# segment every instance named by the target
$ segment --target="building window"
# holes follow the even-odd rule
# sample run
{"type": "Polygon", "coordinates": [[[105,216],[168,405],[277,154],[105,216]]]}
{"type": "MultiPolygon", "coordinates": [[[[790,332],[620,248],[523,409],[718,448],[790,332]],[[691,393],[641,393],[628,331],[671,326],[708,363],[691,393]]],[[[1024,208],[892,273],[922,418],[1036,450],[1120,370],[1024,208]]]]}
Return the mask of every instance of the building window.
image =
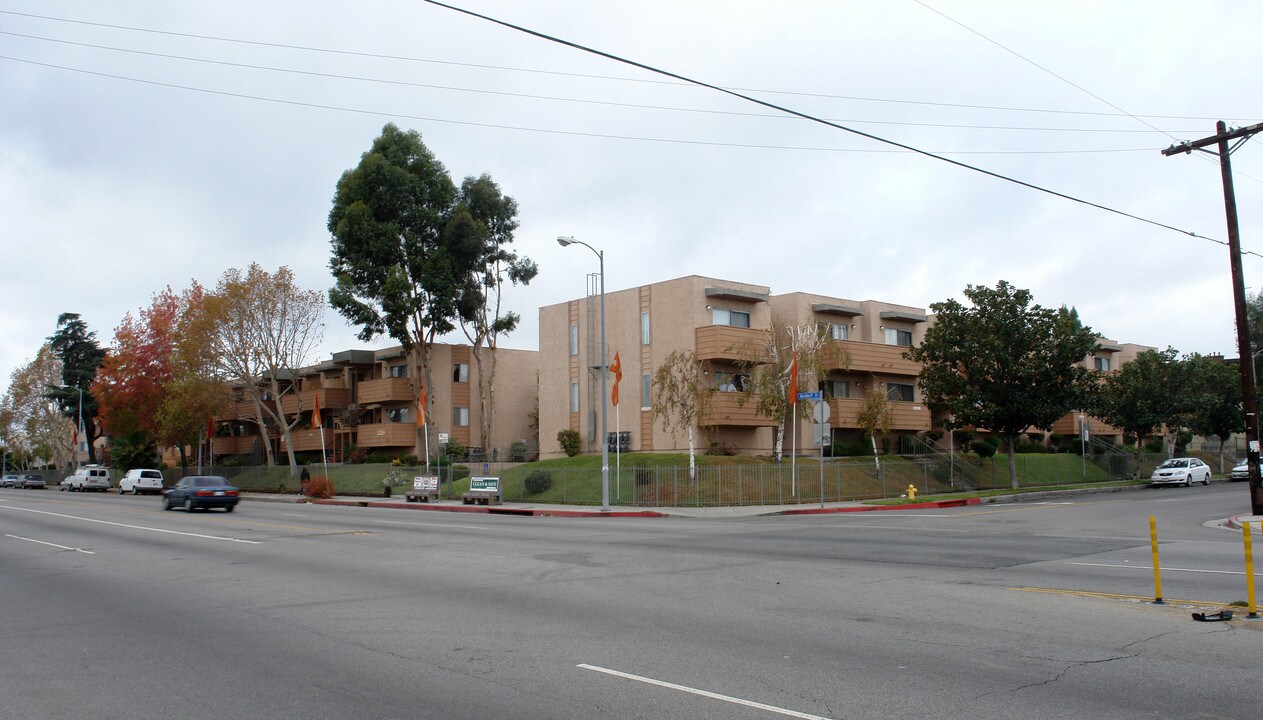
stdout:
{"type": "Polygon", "coordinates": [[[750,312],[715,308],[717,309],[712,309],[712,323],[716,325],[725,325],[735,327],[750,328],[750,312]]]}
{"type": "Polygon", "coordinates": [[[407,365],[404,364],[389,366],[388,370],[389,374],[389,377],[400,378],[407,377],[407,365]]]}
{"type": "Polygon", "coordinates": [[[914,389],[913,384],[895,383],[886,383],[887,393],[887,399],[893,401],[912,402],[914,389]]]}
{"type": "Polygon", "coordinates": [[[578,327],[576,323],[569,326],[569,353],[572,357],[578,355],[578,327]]]}
{"type": "Polygon", "coordinates": [[[650,317],[649,312],[641,312],[641,324],[640,328],[641,340],[641,345],[646,345],[650,344],[650,317]]]}
{"type": "Polygon", "coordinates": [[[569,396],[570,412],[579,412],[579,386],[577,382],[571,382],[569,396]]]}
{"type": "Polygon", "coordinates": [[[716,372],[714,375],[716,382],[716,389],[722,392],[740,392],[744,391],[748,380],[748,375],[734,373],[720,372],[716,372]]]}
{"type": "Polygon", "coordinates": [[[1111,362],[1110,358],[1094,357],[1094,366],[1097,371],[1111,371],[1111,362]]]}
{"type": "Polygon", "coordinates": [[[401,423],[407,421],[407,411],[403,408],[396,408],[394,409],[390,409],[386,411],[387,421],[393,423],[401,423]]]}
{"type": "Polygon", "coordinates": [[[912,343],[912,332],[910,331],[891,328],[884,328],[885,344],[911,347],[912,343]]]}
{"type": "Polygon", "coordinates": [[[651,376],[645,373],[642,377],[641,392],[642,400],[641,402],[642,410],[647,410],[651,409],[651,376]]]}
{"type": "Polygon", "coordinates": [[[459,427],[465,427],[469,426],[469,409],[464,407],[453,407],[453,425],[459,427]]]}
{"type": "Polygon", "coordinates": [[[453,370],[452,377],[453,382],[464,383],[469,382],[469,365],[466,363],[454,363],[452,367],[453,370]]]}
{"type": "Polygon", "coordinates": [[[833,340],[847,340],[849,333],[849,324],[825,323],[820,323],[820,329],[827,334],[826,336],[833,340]]]}
{"type": "Polygon", "coordinates": [[[850,382],[846,380],[826,380],[820,383],[820,389],[828,399],[835,398],[850,398],[850,382]]]}

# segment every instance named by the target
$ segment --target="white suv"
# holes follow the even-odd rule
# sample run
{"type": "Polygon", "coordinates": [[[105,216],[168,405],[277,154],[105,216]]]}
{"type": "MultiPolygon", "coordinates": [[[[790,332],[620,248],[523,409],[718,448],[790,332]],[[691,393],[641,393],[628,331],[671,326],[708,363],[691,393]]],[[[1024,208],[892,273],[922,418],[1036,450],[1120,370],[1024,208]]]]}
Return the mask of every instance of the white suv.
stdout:
{"type": "Polygon", "coordinates": [[[119,483],[119,494],[130,492],[135,495],[146,493],[162,494],[164,485],[162,472],[155,469],[132,469],[127,472],[119,483]]]}
{"type": "Polygon", "coordinates": [[[107,491],[111,486],[108,469],[99,465],[88,465],[76,469],[75,473],[61,482],[61,488],[79,492],[94,491],[107,491]]]}

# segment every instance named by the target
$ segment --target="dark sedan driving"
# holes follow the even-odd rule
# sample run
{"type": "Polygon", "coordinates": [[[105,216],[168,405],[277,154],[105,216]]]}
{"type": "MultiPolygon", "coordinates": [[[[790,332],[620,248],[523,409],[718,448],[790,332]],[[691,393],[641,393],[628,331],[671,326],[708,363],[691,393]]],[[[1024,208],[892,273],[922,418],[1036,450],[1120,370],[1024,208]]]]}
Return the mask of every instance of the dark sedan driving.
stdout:
{"type": "Polygon", "coordinates": [[[182,479],[175,485],[164,492],[164,509],[169,510],[182,506],[186,511],[191,512],[198,509],[223,508],[226,512],[232,512],[239,500],[239,490],[228,483],[227,479],[221,476],[190,476],[182,479]]]}

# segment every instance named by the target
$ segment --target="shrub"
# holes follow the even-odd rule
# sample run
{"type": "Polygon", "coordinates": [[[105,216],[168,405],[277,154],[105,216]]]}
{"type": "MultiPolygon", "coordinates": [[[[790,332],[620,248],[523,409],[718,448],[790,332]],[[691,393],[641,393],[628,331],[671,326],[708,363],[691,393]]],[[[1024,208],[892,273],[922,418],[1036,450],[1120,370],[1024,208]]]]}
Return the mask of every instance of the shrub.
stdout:
{"type": "Polygon", "coordinates": [[[354,464],[361,464],[365,463],[368,454],[366,449],[357,447],[352,449],[348,456],[348,462],[354,464]]]}
{"type": "Polygon", "coordinates": [[[420,464],[419,459],[415,454],[400,454],[392,460],[392,465],[406,467],[415,467],[420,464]]]}
{"type": "Polygon", "coordinates": [[[314,498],[325,499],[329,499],[333,497],[335,493],[335,489],[333,483],[322,475],[317,475],[310,478],[306,483],[307,495],[314,498]]]}
{"type": "Polygon", "coordinates": [[[580,436],[578,431],[568,429],[557,432],[557,439],[564,453],[569,457],[574,457],[578,455],[580,450],[580,436]]]}
{"type": "Polygon", "coordinates": [[[369,454],[364,457],[364,462],[368,464],[387,464],[391,462],[391,458],[383,454],[369,454]]]}
{"type": "Polygon", "coordinates": [[[736,448],[721,442],[712,442],[707,450],[706,454],[712,456],[734,456],[738,454],[736,448]]]}
{"type": "Polygon", "coordinates": [[[1157,436],[1148,439],[1145,443],[1144,448],[1146,452],[1153,453],[1159,453],[1164,451],[1164,438],[1157,436]]]}
{"type": "Polygon", "coordinates": [[[970,446],[971,450],[977,454],[982,459],[993,457],[996,453],[998,445],[994,438],[983,438],[985,439],[971,441],[970,446]]]}
{"type": "Polygon", "coordinates": [[[463,459],[467,458],[468,452],[467,448],[461,443],[457,441],[450,441],[447,445],[446,454],[448,458],[457,459],[463,459]]]}
{"type": "Polygon", "coordinates": [[[551,475],[548,471],[542,470],[535,470],[526,476],[524,483],[527,494],[534,495],[544,492],[551,487],[551,475]]]}
{"type": "Polygon", "coordinates": [[[1041,443],[1028,442],[1018,443],[1015,449],[1017,453],[1043,453],[1047,452],[1047,448],[1041,443]]]}

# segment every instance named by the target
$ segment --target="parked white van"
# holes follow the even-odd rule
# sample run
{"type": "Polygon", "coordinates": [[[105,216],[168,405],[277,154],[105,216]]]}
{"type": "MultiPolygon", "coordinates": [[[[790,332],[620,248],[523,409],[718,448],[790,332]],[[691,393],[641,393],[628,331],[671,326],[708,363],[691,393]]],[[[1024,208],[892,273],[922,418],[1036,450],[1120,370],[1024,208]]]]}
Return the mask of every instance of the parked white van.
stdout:
{"type": "Polygon", "coordinates": [[[61,483],[60,488],[72,491],[107,491],[111,486],[108,469],[99,465],[87,465],[76,469],[74,474],[68,477],[61,483]]]}
{"type": "Polygon", "coordinates": [[[162,494],[164,485],[162,472],[155,469],[133,469],[128,471],[120,482],[119,489],[120,495],[130,492],[135,495],[147,493],[162,494]]]}

